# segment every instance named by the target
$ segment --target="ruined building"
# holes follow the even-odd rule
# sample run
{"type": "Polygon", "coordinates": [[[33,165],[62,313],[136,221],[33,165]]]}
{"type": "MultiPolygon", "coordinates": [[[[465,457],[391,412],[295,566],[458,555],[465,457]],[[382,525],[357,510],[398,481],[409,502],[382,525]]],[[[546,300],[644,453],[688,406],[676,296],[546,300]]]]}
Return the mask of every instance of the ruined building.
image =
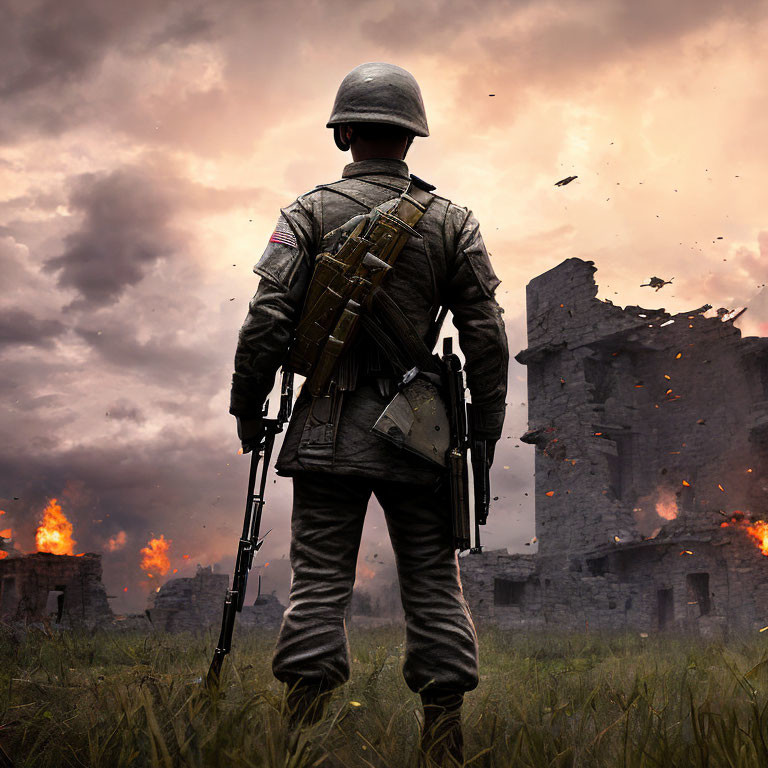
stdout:
{"type": "Polygon", "coordinates": [[[65,626],[91,626],[111,622],[113,616],[102,580],[101,555],[92,553],[74,556],[39,552],[21,556],[10,556],[0,560],[0,620],[30,623],[45,620],[65,626]]]}
{"type": "MultiPolygon", "coordinates": [[[[194,632],[220,626],[225,595],[229,585],[229,578],[226,574],[214,573],[212,566],[202,567],[198,565],[196,575],[188,578],[182,577],[169,580],[152,597],[147,616],[156,630],[171,632],[194,632]]],[[[236,625],[243,628],[278,627],[285,609],[273,594],[259,596],[252,605],[244,605],[242,612],[238,614],[236,625]]]]}
{"type": "Polygon", "coordinates": [[[593,263],[573,258],[531,281],[527,288],[528,348],[516,357],[528,367],[529,431],[521,439],[536,445],[536,532],[540,548],[536,555],[508,555],[505,550],[462,557],[462,580],[475,618],[506,626],[549,626],[561,628],[720,631],[726,627],[753,630],[768,626],[768,517],[768,338],[742,338],[729,313],[707,307],[674,315],[637,306],[624,309],[596,298],[593,263]]]}

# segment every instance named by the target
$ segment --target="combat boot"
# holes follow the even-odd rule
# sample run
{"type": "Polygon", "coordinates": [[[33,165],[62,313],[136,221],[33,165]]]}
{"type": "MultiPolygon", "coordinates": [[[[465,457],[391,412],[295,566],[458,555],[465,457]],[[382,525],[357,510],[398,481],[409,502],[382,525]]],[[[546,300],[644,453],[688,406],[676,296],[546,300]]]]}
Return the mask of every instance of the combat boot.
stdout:
{"type": "Polygon", "coordinates": [[[463,693],[425,693],[421,695],[424,718],[421,733],[419,753],[419,768],[459,768],[464,765],[463,752],[463,734],[461,724],[461,708],[463,700],[463,693]]]}
{"type": "Polygon", "coordinates": [[[324,717],[332,692],[315,684],[297,683],[288,689],[286,696],[286,706],[285,713],[289,730],[295,731],[303,727],[314,725],[324,717]]]}

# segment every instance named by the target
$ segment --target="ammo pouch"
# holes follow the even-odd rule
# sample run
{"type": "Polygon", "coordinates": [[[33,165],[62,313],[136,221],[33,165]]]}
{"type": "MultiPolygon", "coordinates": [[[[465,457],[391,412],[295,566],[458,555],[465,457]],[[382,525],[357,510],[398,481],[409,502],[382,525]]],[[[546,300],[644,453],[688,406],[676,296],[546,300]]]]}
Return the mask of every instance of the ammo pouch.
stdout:
{"type": "Polygon", "coordinates": [[[419,373],[404,385],[388,405],[372,428],[373,432],[401,448],[409,451],[443,468],[447,467],[446,458],[450,445],[451,430],[446,405],[441,394],[439,377],[432,374],[419,373]]]}

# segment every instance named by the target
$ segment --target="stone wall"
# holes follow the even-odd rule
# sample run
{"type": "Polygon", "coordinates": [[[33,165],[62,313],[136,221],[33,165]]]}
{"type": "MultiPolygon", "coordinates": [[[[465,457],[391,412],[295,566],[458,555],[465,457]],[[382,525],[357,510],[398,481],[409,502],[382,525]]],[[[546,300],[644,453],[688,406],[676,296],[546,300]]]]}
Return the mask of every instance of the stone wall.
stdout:
{"type": "Polygon", "coordinates": [[[29,555],[0,559],[0,618],[7,621],[18,621],[26,623],[48,620],[65,626],[82,625],[90,626],[111,622],[113,617],[101,579],[102,575],[101,556],[90,552],[80,556],[58,555],[46,553],[35,553],[29,555]]]}
{"type": "MultiPolygon", "coordinates": [[[[154,629],[169,632],[195,632],[220,625],[226,592],[229,586],[229,577],[225,574],[214,573],[212,567],[198,566],[196,576],[168,580],[152,598],[147,612],[154,629]]],[[[249,627],[273,627],[279,625],[284,608],[274,595],[262,595],[251,605],[245,605],[236,620],[236,626],[249,627]]]]}

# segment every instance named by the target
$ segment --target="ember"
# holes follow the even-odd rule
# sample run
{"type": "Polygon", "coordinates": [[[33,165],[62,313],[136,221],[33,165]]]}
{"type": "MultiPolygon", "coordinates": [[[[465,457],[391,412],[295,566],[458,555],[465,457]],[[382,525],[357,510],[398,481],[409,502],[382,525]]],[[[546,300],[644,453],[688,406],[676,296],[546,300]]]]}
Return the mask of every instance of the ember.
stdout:
{"type": "Polygon", "coordinates": [[[36,532],[36,544],[38,552],[46,552],[59,555],[73,555],[75,542],[72,537],[73,527],[62,511],[61,507],[55,498],[50,500],[48,505],[43,513],[43,519],[36,532]]]}

